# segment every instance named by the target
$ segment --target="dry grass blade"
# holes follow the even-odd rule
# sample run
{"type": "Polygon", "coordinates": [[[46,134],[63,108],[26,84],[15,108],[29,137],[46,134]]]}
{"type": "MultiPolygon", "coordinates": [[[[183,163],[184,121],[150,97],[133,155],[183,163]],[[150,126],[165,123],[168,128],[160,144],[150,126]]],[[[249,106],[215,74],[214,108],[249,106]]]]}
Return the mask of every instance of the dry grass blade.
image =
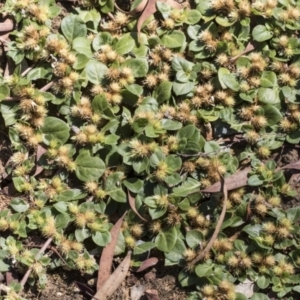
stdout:
{"type": "Polygon", "coordinates": [[[140,215],[135,206],[135,200],[131,195],[129,191],[129,190],[127,191],[129,204],[131,208],[140,219],[146,222],[148,221],[140,215]]]}
{"type": "Polygon", "coordinates": [[[189,263],[188,268],[193,266],[197,263],[202,260],[211,249],[213,245],[213,244],[217,238],[222,226],[225,216],[226,212],[226,208],[228,197],[228,191],[226,183],[223,177],[221,177],[221,192],[223,192],[224,197],[222,211],[213,234],[209,242],[206,246],[203,251],[202,250],[198,256],[193,260],[189,263]]]}
{"type": "Polygon", "coordinates": [[[105,300],[113,294],[121,284],[125,278],[128,272],[130,266],[131,258],[132,251],[129,251],[127,255],[124,259],[116,269],[110,276],[103,286],[100,288],[94,296],[95,299],[100,300],[105,300]]]}
{"type": "Polygon", "coordinates": [[[97,283],[97,291],[103,286],[108,279],[111,273],[111,270],[114,252],[117,242],[118,237],[123,220],[127,212],[125,212],[123,216],[115,223],[110,232],[111,234],[111,240],[109,244],[103,249],[99,264],[98,276],[97,283]]]}
{"type": "Polygon", "coordinates": [[[150,257],[152,258],[147,259],[144,261],[142,263],[138,270],[135,272],[141,272],[148,268],[153,266],[157,264],[159,260],[155,257],[150,257]]]}
{"type": "Polygon", "coordinates": [[[40,145],[38,145],[36,152],[36,168],[35,172],[33,176],[36,176],[41,173],[44,169],[38,162],[42,155],[48,151],[43,147],[40,145]]]}
{"type": "Polygon", "coordinates": [[[255,49],[254,45],[250,42],[249,42],[244,51],[236,56],[231,58],[231,61],[235,61],[236,60],[240,57],[249,52],[255,49]]]}
{"type": "Polygon", "coordinates": [[[278,169],[295,169],[300,170],[300,161],[296,161],[296,162],[288,164],[278,169]]]}
{"type": "Polygon", "coordinates": [[[10,18],[5,19],[3,22],[0,22],[0,33],[5,32],[12,31],[14,28],[14,21],[10,18]]]}
{"type": "MultiPolygon", "coordinates": [[[[242,187],[246,185],[247,185],[248,177],[248,173],[252,170],[250,169],[252,168],[248,167],[232,175],[225,178],[225,183],[228,191],[242,187]]],[[[217,182],[211,186],[203,190],[201,190],[201,192],[210,193],[219,192],[221,187],[221,181],[217,182]]]]}

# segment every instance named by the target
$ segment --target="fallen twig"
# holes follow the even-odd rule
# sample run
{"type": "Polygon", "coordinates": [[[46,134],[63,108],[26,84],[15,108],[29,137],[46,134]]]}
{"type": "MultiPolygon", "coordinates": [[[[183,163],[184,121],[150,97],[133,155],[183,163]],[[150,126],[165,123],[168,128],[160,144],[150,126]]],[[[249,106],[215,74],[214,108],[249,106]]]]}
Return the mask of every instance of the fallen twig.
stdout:
{"type": "MultiPolygon", "coordinates": [[[[49,239],[48,237],[48,239],[40,250],[35,257],[35,260],[39,260],[41,256],[49,246],[51,243],[53,239],[51,236],[49,239]]],[[[25,274],[22,279],[20,283],[23,287],[24,286],[28,279],[32,271],[32,267],[30,267],[25,274]]]]}
{"type": "Polygon", "coordinates": [[[103,286],[98,290],[94,297],[95,299],[100,300],[105,300],[114,293],[123,281],[124,280],[126,276],[130,266],[131,258],[132,251],[129,251],[127,255],[116,269],[110,276],[103,286]]]}
{"type": "Polygon", "coordinates": [[[227,187],[225,181],[225,180],[221,175],[221,192],[223,192],[224,196],[222,211],[221,213],[218,221],[213,234],[209,242],[206,246],[204,250],[194,259],[189,263],[188,267],[194,266],[197,263],[202,260],[211,249],[213,245],[213,244],[217,238],[222,226],[225,216],[226,212],[226,208],[228,196],[228,192],[227,187]]]}

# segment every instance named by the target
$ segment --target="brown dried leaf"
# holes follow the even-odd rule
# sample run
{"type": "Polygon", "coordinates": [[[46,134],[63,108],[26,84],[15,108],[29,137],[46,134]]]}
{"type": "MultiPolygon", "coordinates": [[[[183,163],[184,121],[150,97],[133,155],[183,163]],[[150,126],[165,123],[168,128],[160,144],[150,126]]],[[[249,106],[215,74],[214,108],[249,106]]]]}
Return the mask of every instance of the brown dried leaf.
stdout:
{"type": "Polygon", "coordinates": [[[33,176],[36,176],[41,173],[44,169],[41,165],[38,164],[38,162],[42,155],[48,151],[43,147],[40,145],[38,145],[36,153],[36,168],[35,172],[33,176]]]}
{"type": "Polygon", "coordinates": [[[149,258],[142,262],[141,266],[139,268],[136,272],[141,272],[148,268],[153,266],[157,264],[159,260],[157,259],[159,258],[153,257],[151,258],[149,258]]]}
{"type": "Polygon", "coordinates": [[[300,160],[298,161],[297,161],[293,163],[288,164],[280,168],[281,169],[295,169],[300,170],[300,160]]]}
{"type": "Polygon", "coordinates": [[[10,17],[8,18],[7,18],[3,21],[0,22],[0,33],[5,32],[12,31],[14,28],[14,22],[12,18],[10,17]]]}
{"type": "Polygon", "coordinates": [[[127,191],[129,204],[131,208],[140,219],[146,222],[148,221],[140,215],[135,206],[135,200],[131,195],[128,189],[127,191]]]}
{"type": "Polygon", "coordinates": [[[159,300],[159,298],[158,291],[156,290],[146,290],[145,293],[147,297],[148,300],[159,300]]]}
{"type": "MultiPolygon", "coordinates": [[[[248,174],[251,170],[251,168],[249,166],[238,172],[225,178],[225,183],[228,191],[247,185],[248,178],[248,174]]],[[[201,191],[202,192],[210,193],[219,192],[221,187],[221,181],[217,182],[211,186],[201,191]]]]}
{"type": "Polygon", "coordinates": [[[98,276],[97,283],[97,291],[101,289],[103,287],[110,276],[114,252],[117,242],[118,237],[123,220],[127,212],[127,210],[122,217],[115,223],[110,232],[111,234],[111,240],[109,244],[103,249],[99,264],[98,276]]]}
{"type": "Polygon", "coordinates": [[[104,284],[97,292],[94,297],[95,299],[100,300],[107,300],[107,297],[110,297],[118,288],[121,284],[125,278],[128,272],[130,265],[131,261],[131,257],[132,251],[129,251],[127,255],[124,259],[116,269],[110,276],[106,282],[104,284]]]}
{"type": "Polygon", "coordinates": [[[236,56],[231,58],[231,61],[235,61],[236,60],[243,55],[255,49],[254,45],[250,42],[249,42],[244,51],[236,56]]]}

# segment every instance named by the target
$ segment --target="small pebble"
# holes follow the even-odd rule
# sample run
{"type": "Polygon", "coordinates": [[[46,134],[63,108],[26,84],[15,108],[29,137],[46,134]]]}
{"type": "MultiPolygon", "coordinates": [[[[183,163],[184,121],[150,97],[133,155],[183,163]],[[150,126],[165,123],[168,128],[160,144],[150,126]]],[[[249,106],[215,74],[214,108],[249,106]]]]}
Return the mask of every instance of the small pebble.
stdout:
{"type": "Polygon", "coordinates": [[[58,292],[56,294],[57,297],[61,297],[63,294],[64,293],[58,292]]]}
{"type": "Polygon", "coordinates": [[[93,278],[89,280],[87,281],[89,282],[87,282],[89,286],[95,286],[97,281],[97,278],[93,278]]]}

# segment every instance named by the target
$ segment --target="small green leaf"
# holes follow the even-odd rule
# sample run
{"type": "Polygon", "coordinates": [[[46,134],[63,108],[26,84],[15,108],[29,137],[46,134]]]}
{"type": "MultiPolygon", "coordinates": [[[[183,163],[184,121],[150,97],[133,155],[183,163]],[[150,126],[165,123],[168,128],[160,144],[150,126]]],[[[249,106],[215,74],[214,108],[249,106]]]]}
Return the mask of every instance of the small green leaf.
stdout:
{"type": "Polygon", "coordinates": [[[168,33],[164,35],[161,39],[161,44],[169,48],[179,48],[183,46],[186,41],[186,38],[183,32],[178,30],[175,30],[171,32],[173,33],[168,33]]]}
{"type": "Polygon", "coordinates": [[[239,89],[239,84],[233,74],[231,74],[229,70],[225,68],[219,68],[218,73],[218,78],[223,89],[228,88],[234,91],[238,91],[239,89]]]}
{"type": "Polygon", "coordinates": [[[72,49],[73,49],[78,52],[78,53],[83,54],[89,58],[92,58],[93,55],[91,49],[91,43],[87,38],[83,37],[78,37],[74,39],[72,43],[72,49]]]}
{"type": "Polygon", "coordinates": [[[116,52],[120,55],[123,55],[128,53],[131,51],[132,51],[135,46],[135,41],[133,37],[132,37],[130,33],[125,33],[127,34],[123,34],[116,44],[114,48],[116,52]]]}
{"type": "Polygon", "coordinates": [[[8,86],[4,84],[1,84],[0,87],[0,101],[6,98],[10,95],[10,90],[8,86]]]}
{"type": "Polygon", "coordinates": [[[194,87],[194,82],[190,82],[190,81],[185,83],[177,82],[179,81],[174,81],[173,84],[173,90],[176,96],[177,95],[185,95],[192,91],[194,87]]]}
{"type": "Polygon", "coordinates": [[[108,191],[109,196],[114,200],[121,203],[125,203],[127,202],[127,198],[125,192],[120,188],[115,188],[115,189],[108,191]]]}
{"type": "Polygon", "coordinates": [[[137,178],[128,178],[123,181],[123,183],[130,191],[134,193],[138,193],[143,187],[144,184],[143,181],[137,178]]]}
{"type": "Polygon", "coordinates": [[[82,150],[77,157],[75,161],[76,165],[76,174],[77,178],[84,182],[97,180],[101,177],[105,170],[105,165],[103,161],[98,157],[92,157],[89,152],[90,151],[84,150],[82,150]]]}
{"type": "Polygon", "coordinates": [[[104,247],[111,241],[111,236],[110,232],[97,232],[93,234],[92,233],[92,238],[95,244],[99,246],[104,247]]]}
{"type": "Polygon", "coordinates": [[[99,84],[101,83],[101,79],[103,78],[107,71],[107,66],[95,60],[90,60],[86,66],[85,68],[87,77],[90,82],[94,84],[99,84]]]}
{"type": "Polygon", "coordinates": [[[52,140],[57,140],[61,142],[63,145],[69,138],[69,127],[65,122],[60,119],[53,117],[47,117],[46,119],[45,117],[44,125],[41,129],[42,133],[45,135],[45,139],[48,143],[52,140]]]}
{"type": "Polygon", "coordinates": [[[189,230],[186,235],[186,242],[190,248],[194,248],[198,246],[199,246],[200,242],[203,241],[203,234],[198,230],[189,230]]]}
{"type": "Polygon", "coordinates": [[[24,212],[28,210],[29,206],[29,205],[24,199],[18,198],[14,198],[10,201],[9,205],[17,212],[24,212]]]}
{"type": "Polygon", "coordinates": [[[147,61],[145,58],[135,58],[131,59],[126,59],[122,66],[124,66],[128,67],[132,70],[133,74],[133,76],[137,78],[146,76],[149,68],[147,61]]]}
{"type": "Polygon", "coordinates": [[[263,182],[259,177],[258,175],[251,175],[248,179],[248,180],[247,184],[251,186],[258,186],[263,184],[263,182]]]}
{"type": "Polygon", "coordinates": [[[159,84],[159,86],[154,90],[153,95],[153,97],[156,99],[159,104],[165,102],[169,100],[171,96],[172,84],[172,83],[168,81],[164,81],[159,84]]]}
{"type": "Polygon", "coordinates": [[[77,37],[85,37],[87,34],[87,28],[85,24],[81,18],[80,17],[73,14],[69,14],[71,15],[67,15],[62,21],[61,24],[61,28],[62,32],[66,38],[70,43],[77,37]]]}
{"type": "Polygon", "coordinates": [[[62,202],[77,200],[85,198],[87,195],[87,194],[82,192],[82,190],[78,189],[71,189],[69,190],[68,190],[61,192],[55,200],[58,202],[60,201],[64,201],[62,202]]]}
{"type": "Polygon", "coordinates": [[[213,272],[213,265],[203,264],[198,264],[195,269],[195,272],[197,276],[201,278],[202,277],[206,277],[212,274],[213,272]]]}
{"type": "Polygon", "coordinates": [[[283,117],[278,109],[274,106],[270,105],[267,105],[263,107],[264,115],[266,118],[268,122],[268,125],[272,126],[279,122],[283,117]]]}
{"type": "Polygon", "coordinates": [[[136,255],[141,254],[156,247],[155,243],[151,242],[144,242],[146,243],[142,243],[135,246],[133,254],[136,255]]]}
{"type": "Polygon", "coordinates": [[[10,267],[10,265],[9,265],[5,263],[4,263],[2,259],[0,259],[0,272],[5,272],[9,271],[10,267]]]}
{"type": "Polygon", "coordinates": [[[253,29],[252,34],[253,38],[255,41],[262,42],[268,40],[272,38],[273,34],[271,31],[267,30],[267,28],[263,25],[258,25],[253,29]]]}
{"type": "Polygon", "coordinates": [[[175,245],[177,238],[177,231],[175,227],[171,227],[169,230],[165,231],[161,231],[157,236],[155,240],[155,243],[157,247],[160,251],[166,252],[170,252],[173,248],[175,245]]]}
{"type": "Polygon", "coordinates": [[[200,185],[199,181],[192,178],[188,178],[180,187],[177,187],[173,189],[173,195],[176,196],[181,197],[185,197],[195,192],[199,191],[200,185]]]}

